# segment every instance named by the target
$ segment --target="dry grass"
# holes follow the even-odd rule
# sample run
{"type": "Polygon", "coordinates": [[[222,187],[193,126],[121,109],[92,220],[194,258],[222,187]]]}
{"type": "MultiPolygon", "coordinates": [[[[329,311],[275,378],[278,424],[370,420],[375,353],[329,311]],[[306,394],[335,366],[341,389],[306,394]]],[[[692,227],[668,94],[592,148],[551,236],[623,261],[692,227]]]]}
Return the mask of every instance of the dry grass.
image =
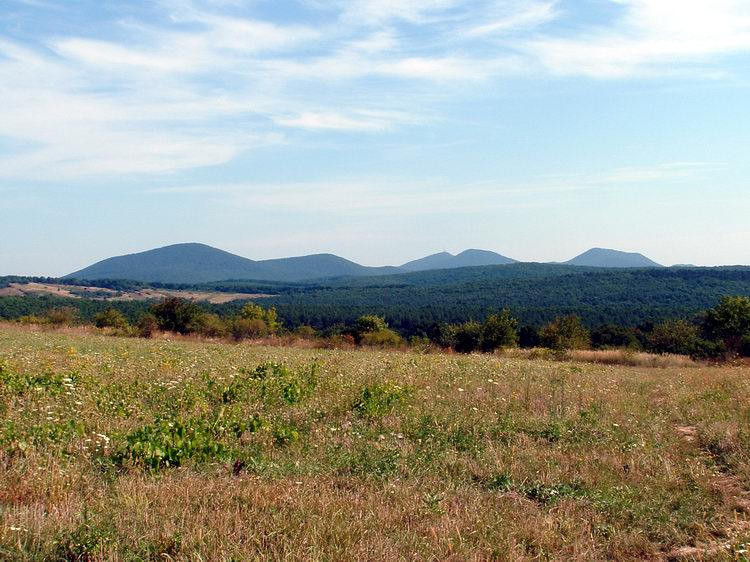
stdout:
{"type": "Polygon", "coordinates": [[[532,359],[555,359],[573,362],[591,363],[607,365],[616,365],[651,368],[689,368],[702,366],[688,356],[664,354],[660,355],[623,349],[603,350],[572,350],[560,353],[548,349],[537,348],[533,349],[509,349],[499,352],[505,357],[532,359]]]}
{"type": "Polygon", "coordinates": [[[728,547],[694,559],[741,560],[747,532],[729,533],[748,518],[737,498],[750,483],[750,371],[743,367],[709,367],[697,365],[626,366],[498,356],[468,356],[250,346],[191,341],[119,339],[77,331],[66,333],[2,326],[0,335],[0,560],[88,559],[101,560],[660,560],[684,547],[727,543],[728,547]],[[141,429],[151,427],[170,435],[167,423],[191,423],[203,440],[198,454],[183,457],[179,467],[147,469],[135,443],[141,429]],[[268,360],[288,366],[278,378],[246,375],[268,360]],[[730,495],[716,489],[716,471],[729,475],[738,488],[730,495]],[[262,427],[232,433],[224,428],[253,419],[263,419],[262,427]],[[688,444],[676,430],[678,426],[695,427],[695,441],[688,444]],[[314,380],[304,375],[315,361],[321,366],[314,380]]]}

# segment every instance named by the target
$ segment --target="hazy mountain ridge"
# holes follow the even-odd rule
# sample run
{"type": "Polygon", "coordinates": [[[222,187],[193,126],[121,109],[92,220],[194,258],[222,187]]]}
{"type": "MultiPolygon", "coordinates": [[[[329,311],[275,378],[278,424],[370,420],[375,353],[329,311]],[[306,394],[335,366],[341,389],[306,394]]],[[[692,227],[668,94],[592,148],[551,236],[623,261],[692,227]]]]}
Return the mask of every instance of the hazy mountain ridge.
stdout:
{"type": "Polygon", "coordinates": [[[405,263],[401,267],[402,270],[410,272],[431,270],[436,269],[450,269],[464,267],[495,265],[508,265],[518,261],[492,251],[473,249],[468,249],[456,255],[445,252],[435,254],[405,263]]]}
{"type": "Polygon", "coordinates": [[[366,267],[331,254],[324,254],[268,260],[255,261],[205,245],[196,243],[172,245],[143,252],[105,259],[81,270],[72,273],[64,277],[84,280],[103,279],[127,279],[137,281],[167,283],[207,283],[231,279],[250,280],[284,281],[288,282],[327,277],[350,276],[371,276],[398,272],[397,268],[366,267]]]}
{"type": "Polygon", "coordinates": [[[658,268],[665,267],[639,253],[625,252],[616,250],[600,248],[593,248],[562,264],[567,265],[607,268],[649,268],[654,267],[658,268]]]}
{"type": "MultiPolygon", "coordinates": [[[[98,279],[123,279],[145,282],[170,283],[208,283],[229,280],[243,280],[295,282],[342,277],[369,277],[399,275],[417,272],[474,267],[505,266],[524,263],[495,252],[476,249],[466,250],[456,255],[442,252],[411,261],[399,267],[367,267],[332,254],[321,254],[256,261],[199,243],[184,243],[171,245],[142,252],[109,258],[64,276],[69,279],[93,280],[98,279]]],[[[594,248],[567,262],[556,265],[608,268],[658,268],[663,267],[641,254],[594,248]]]]}

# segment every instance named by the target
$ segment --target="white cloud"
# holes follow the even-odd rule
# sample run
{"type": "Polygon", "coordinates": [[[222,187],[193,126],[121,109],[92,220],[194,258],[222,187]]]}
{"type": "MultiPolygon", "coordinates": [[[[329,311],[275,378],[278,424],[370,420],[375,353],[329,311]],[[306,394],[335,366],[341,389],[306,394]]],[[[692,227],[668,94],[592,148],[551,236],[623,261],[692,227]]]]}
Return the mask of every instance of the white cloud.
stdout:
{"type": "Polygon", "coordinates": [[[163,20],[109,22],[122,32],[105,41],[88,30],[56,36],[41,36],[27,42],[0,38],[0,135],[18,142],[12,158],[0,156],[0,176],[37,179],[130,173],[158,173],[225,163],[251,147],[280,142],[290,128],[324,132],[384,133],[436,120],[443,100],[468,99],[474,90],[495,79],[542,70],[556,74],[576,74],[606,78],[670,72],[692,65],[713,66],[723,56],[750,51],[750,6],[746,0],[608,0],[619,12],[608,24],[565,32],[547,24],[564,14],[565,4],[551,0],[342,0],[334,2],[306,1],[321,8],[321,24],[284,23],[247,17],[249,3],[232,0],[161,0],[163,20]]]}
{"type": "Polygon", "coordinates": [[[522,48],[552,73],[563,75],[585,75],[600,78],[621,78],[639,75],[658,75],[675,71],[688,66],[710,66],[717,57],[750,52],[750,4],[745,0],[609,0],[624,12],[612,25],[596,27],[577,32],[571,37],[548,36],[527,41],[522,48]]]}
{"type": "Polygon", "coordinates": [[[722,167],[718,164],[685,162],[659,164],[650,166],[619,168],[594,174],[567,174],[538,176],[524,183],[510,184],[499,180],[462,184],[454,184],[443,181],[421,181],[411,182],[390,178],[365,180],[360,179],[291,183],[246,183],[175,186],[153,189],[148,192],[152,196],[198,194],[230,209],[251,209],[259,211],[308,214],[355,213],[370,216],[405,216],[477,213],[501,209],[518,209],[557,204],[560,196],[589,191],[643,189],[657,189],[663,185],[701,179],[722,167]]]}

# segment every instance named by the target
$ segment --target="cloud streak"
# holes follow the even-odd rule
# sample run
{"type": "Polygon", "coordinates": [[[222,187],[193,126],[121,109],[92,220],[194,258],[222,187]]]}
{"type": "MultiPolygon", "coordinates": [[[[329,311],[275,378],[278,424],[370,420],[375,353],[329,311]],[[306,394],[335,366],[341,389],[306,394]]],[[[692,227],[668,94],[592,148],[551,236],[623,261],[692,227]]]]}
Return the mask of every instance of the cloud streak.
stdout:
{"type": "MultiPolygon", "coordinates": [[[[59,180],[125,174],[161,174],[226,163],[251,149],[287,141],[290,134],[385,134],[439,120],[444,105],[487,91],[501,81],[520,76],[576,75],[608,80],[661,75],[699,70],[720,73],[724,56],[750,53],[750,6],[745,0],[608,0],[613,11],[609,20],[572,29],[554,24],[566,15],[570,5],[550,0],[351,0],[336,2],[299,0],[320,17],[298,21],[262,17],[251,3],[222,0],[162,0],[150,17],[117,19],[110,14],[108,24],[118,31],[106,40],[89,30],[22,38],[0,33],[0,134],[17,145],[0,157],[0,178],[59,180]]],[[[60,17],[55,3],[25,0],[29,19],[45,12],[60,17]]]]}

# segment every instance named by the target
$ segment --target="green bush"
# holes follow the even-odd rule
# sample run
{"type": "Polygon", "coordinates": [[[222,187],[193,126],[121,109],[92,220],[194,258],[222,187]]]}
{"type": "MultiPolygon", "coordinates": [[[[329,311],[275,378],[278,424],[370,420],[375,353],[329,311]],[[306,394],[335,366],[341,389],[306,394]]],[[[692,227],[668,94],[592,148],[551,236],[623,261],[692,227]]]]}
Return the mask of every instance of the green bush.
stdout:
{"type": "Polygon", "coordinates": [[[574,349],[586,349],[590,347],[591,340],[589,332],[583,325],[579,317],[574,315],[570,315],[557,318],[543,327],[539,334],[540,342],[542,346],[557,351],[564,351],[574,349]]]}
{"type": "Polygon", "coordinates": [[[108,328],[125,329],[129,327],[129,323],[123,314],[117,309],[111,307],[97,314],[93,320],[97,328],[108,328]]]}
{"type": "Polygon", "coordinates": [[[700,337],[698,327],[684,320],[670,320],[662,323],[654,327],[653,331],[647,336],[647,347],[649,351],[662,354],[693,355],[698,348],[700,337]]]}
{"type": "Polygon", "coordinates": [[[501,313],[489,315],[485,321],[482,328],[481,347],[482,351],[487,352],[492,352],[500,348],[516,346],[518,339],[518,321],[510,316],[510,311],[506,309],[501,313]]]}
{"type": "Polygon", "coordinates": [[[228,334],[228,330],[227,325],[218,315],[209,313],[203,313],[194,318],[188,327],[189,332],[198,334],[207,337],[222,337],[228,334]]]}
{"type": "Polygon", "coordinates": [[[729,351],[749,356],[746,342],[750,335],[750,297],[740,296],[725,296],[716,307],[707,311],[704,316],[702,325],[705,335],[710,339],[722,342],[729,351]]]}
{"type": "Polygon", "coordinates": [[[372,419],[378,418],[383,416],[390,412],[398,402],[402,401],[408,393],[404,387],[388,382],[365,386],[353,406],[353,410],[362,417],[372,419]]]}
{"type": "Polygon", "coordinates": [[[483,328],[482,324],[474,321],[468,321],[456,327],[453,333],[453,348],[460,353],[470,353],[479,350],[482,342],[483,328]]]}
{"type": "Polygon", "coordinates": [[[185,334],[190,331],[190,326],[194,324],[202,313],[201,308],[194,303],[184,299],[174,297],[170,297],[151,307],[151,312],[155,317],[160,329],[185,334]]]}

